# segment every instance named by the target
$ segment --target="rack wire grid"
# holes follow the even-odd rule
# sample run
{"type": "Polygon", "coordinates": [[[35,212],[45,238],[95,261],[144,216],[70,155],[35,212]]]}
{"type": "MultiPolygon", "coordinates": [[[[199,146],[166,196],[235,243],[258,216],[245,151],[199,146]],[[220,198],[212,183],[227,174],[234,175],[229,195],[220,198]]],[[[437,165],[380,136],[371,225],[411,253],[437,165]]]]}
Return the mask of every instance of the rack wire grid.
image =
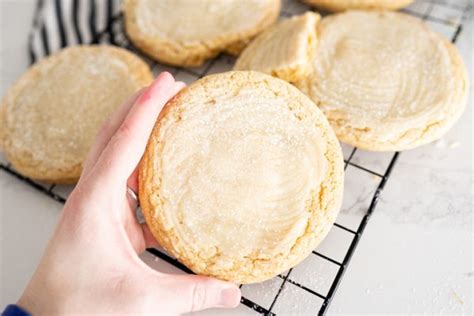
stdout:
{"type": "MultiPolygon", "coordinates": [[[[364,187],[367,182],[375,185],[374,190],[352,194],[352,198],[344,199],[343,210],[350,211],[355,205],[352,200],[367,200],[367,205],[362,211],[358,210],[359,217],[357,221],[351,220],[344,224],[343,215],[339,216],[330,235],[336,230],[345,234],[349,240],[343,254],[336,259],[333,255],[323,252],[320,246],[310,255],[318,258],[317,265],[330,265],[334,273],[326,289],[316,289],[311,276],[298,277],[297,266],[276,277],[272,282],[277,285],[274,292],[270,296],[266,293],[265,303],[259,302],[259,298],[246,296],[246,288],[251,288],[255,285],[241,285],[243,296],[240,303],[250,308],[249,312],[253,311],[259,314],[274,315],[278,313],[278,302],[289,286],[296,287],[311,296],[317,303],[311,303],[311,314],[324,315],[327,311],[372,214],[376,207],[382,192],[395,166],[400,153],[370,153],[342,144],[345,164],[346,187],[345,196],[356,187],[364,187]]],[[[152,68],[153,72],[169,71],[179,80],[190,83],[208,74],[231,70],[235,58],[222,54],[206,62],[202,67],[190,68],[171,67],[153,61],[136,49],[127,38],[124,29],[123,17],[121,13],[119,0],[89,1],[72,0],[73,10],[72,23],[76,36],[76,40],[68,39],[64,24],[67,22],[62,10],[61,0],[54,0],[53,12],[54,28],[46,20],[48,15],[44,13],[45,0],[38,0],[31,33],[29,39],[29,53],[32,64],[42,55],[34,49],[35,33],[37,31],[44,56],[67,45],[105,43],[119,46],[130,50],[141,56],[152,68]],[[100,30],[95,20],[97,15],[96,6],[105,4],[105,26],[100,30]],[[88,17],[88,29],[81,28],[77,25],[79,5],[88,7],[81,9],[88,17]],[[60,40],[56,48],[52,47],[52,32],[57,32],[56,37],[60,40]]],[[[449,38],[454,43],[463,29],[463,23],[472,10],[471,1],[423,0],[414,3],[401,11],[420,18],[437,31],[449,38]]],[[[58,202],[65,203],[66,199],[74,187],[39,182],[22,176],[6,161],[2,158],[0,164],[0,169],[24,182],[58,202]]],[[[313,9],[295,0],[283,0],[281,19],[313,9]]],[[[161,249],[147,249],[148,252],[165,262],[187,273],[193,273],[188,268],[161,249]]],[[[299,313],[297,306],[292,306],[292,313],[299,313]]],[[[321,267],[314,266],[315,270],[321,271],[321,267]]],[[[303,313],[308,313],[307,308],[303,313]]]]}

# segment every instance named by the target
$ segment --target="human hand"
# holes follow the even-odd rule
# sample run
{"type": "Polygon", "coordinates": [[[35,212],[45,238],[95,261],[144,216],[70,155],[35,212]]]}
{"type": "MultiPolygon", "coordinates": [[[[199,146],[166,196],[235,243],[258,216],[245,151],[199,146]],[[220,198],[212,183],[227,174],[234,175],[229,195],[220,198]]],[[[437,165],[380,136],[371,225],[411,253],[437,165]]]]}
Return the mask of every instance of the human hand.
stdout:
{"type": "Polygon", "coordinates": [[[165,103],[184,87],[184,83],[176,82],[169,73],[162,73],[151,86],[142,90],[124,104],[102,128],[84,164],[81,178],[66,203],[53,236],[35,273],[17,304],[34,315],[85,314],[179,314],[214,307],[236,307],[240,300],[240,290],[236,285],[207,277],[192,275],[171,275],[158,272],[148,266],[137,256],[147,248],[155,246],[156,242],[145,223],[140,225],[135,216],[135,205],[127,195],[127,186],[137,192],[137,168],[154,124],[165,103]]]}

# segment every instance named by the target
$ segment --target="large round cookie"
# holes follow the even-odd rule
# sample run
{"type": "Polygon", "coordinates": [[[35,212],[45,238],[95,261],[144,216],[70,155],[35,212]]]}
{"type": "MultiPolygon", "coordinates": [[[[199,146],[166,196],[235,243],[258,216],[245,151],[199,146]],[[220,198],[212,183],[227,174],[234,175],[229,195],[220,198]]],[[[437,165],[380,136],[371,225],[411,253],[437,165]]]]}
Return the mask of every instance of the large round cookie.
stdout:
{"type": "Polygon", "coordinates": [[[227,72],[203,78],[182,91],[165,106],[153,131],[140,167],[139,180],[140,201],[145,218],[155,237],[163,247],[196,273],[240,283],[258,282],[272,277],[295,265],[308,255],[325,236],[333,224],[340,207],[343,184],[343,165],[340,146],[325,117],[315,105],[296,88],[284,81],[258,72],[227,72]]]}
{"type": "Polygon", "coordinates": [[[0,110],[0,139],[7,158],[17,170],[25,176],[44,181],[63,183],[73,183],[79,178],[84,160],[100,126],[111,113],[134,92],[152,81],[152,75],[148,66],[140,59],[126,50],[110,46],[75,46],[61,51],[36,63],[9,89],[3,100],[0,110]]]}
{"type": "Polygon", "coordinates": [[[341,11],[358,9],[365,10],[397,10],[405,7],[412,3],[415,0],[301,0],[308,4],[316,7],[325,11],[333,12],[337,12],[341,11]]]}
{"type": "Polygon", "coordinates": [[[178,66],[199,66],[207,59],[215,56],[219,53],[225,51],[235,55],[239,53],[252,38],[275,21],[278,17],[281,4],[281,0],[228,0],[224,1],[206,0],[195,1],[191,0],[125,0],[124,8],[126,31],[129,37],[135,45],[160,62],[178,66]]]}
{"type": "Polygon", "coordinates": [[[450,42],[431,30],[419,19],[400,13],[391,12],[357,11],[342,13],[324,18],[318,26],[319,39],[313,64],[313,74],[307,85],[301,87],[325,113],[340,140],[355,146],[369,150],[384,151],[392,151],[410,149],[433,141],[441,137],[455,122],[463,111],[467,94],[467,75],[461,59],[456,49],[450,42]]]}
{"type": "Polygon", "coordinates": [[[246,47],[237,60],[233,70],[254,70],[275,76],[286,81],[293,83],[298,82],[304,79],[309,75],[316,45],[316,26],[320,18],[319,14],[311,12],[307,12],[298,16],[294,16],[288,19],[282,21],[266,30],[259,35],[246,47]]]}

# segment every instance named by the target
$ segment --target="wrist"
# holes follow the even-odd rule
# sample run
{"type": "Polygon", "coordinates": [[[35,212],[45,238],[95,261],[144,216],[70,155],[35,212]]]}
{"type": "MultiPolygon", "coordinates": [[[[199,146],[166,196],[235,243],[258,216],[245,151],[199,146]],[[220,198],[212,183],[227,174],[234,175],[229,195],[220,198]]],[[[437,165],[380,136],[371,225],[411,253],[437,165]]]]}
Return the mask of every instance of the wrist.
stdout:
{"type": "Polygon", "coordinates": [[[16,305],[23,309],[32,315],[36,316],[45,315],[52,315],[52,311],[58,310],[55,304],[58,302],[51,295],[51,291],[49,291],[35,281],[33,276],[33,278],[28,285],[18,300],[16,305]]]}
{"type": "Polygon", "coordinates": [[[41,315],[43,314],[39,309],[34,299],[31,294],[28,286],[25,290],[24,292],[16,303],[16,305],[32,315],[41,315]]]}

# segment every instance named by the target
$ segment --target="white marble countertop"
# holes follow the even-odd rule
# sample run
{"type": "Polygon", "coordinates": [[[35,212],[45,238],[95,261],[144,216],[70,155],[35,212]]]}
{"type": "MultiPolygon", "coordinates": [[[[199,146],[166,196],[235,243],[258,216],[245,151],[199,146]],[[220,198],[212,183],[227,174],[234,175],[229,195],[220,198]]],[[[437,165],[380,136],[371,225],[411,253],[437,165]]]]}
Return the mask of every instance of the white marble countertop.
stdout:
{"type": "MultiPolygon", "coordinates": [[[[345,313],[473,313],[473,129],[473,90],[471,84],[469,101],[463,117],[441,141],[401,154],[373,215],[361,240],[330,307],[329,314],[345,313]]],[[[0,169],[0,264],[0,309],[8,303],[15,302],[32,274],[55,224],[62,205],[0,169]]],[[[0,0],[0,96],[8,87],[27,67],[28,61],[26,42],[34,4],[31,0],[0,0]]],[[[346,175],[346,189],[343,209],[338,221],[354,229],[370,202],[378,180],[359,169],[349,166],[346,175]]],[[[292,277],[295,281],[301,280],[317,291],[326,292],[336,269],[320,263],[318,257],[312,256],[293,270],[292,277]]],[[[290,284],[285,287],[273,311],[279,314],[292,314],[299,310],[304,314],[317,311],[320,303],[290,284]]],[[[264,283],[243,288],[243,294],[264,306],[269,305],[282,280],[277,278],[264,283]]],[[[318,250],[340,261],[350,240],[342,230],[333,229],[318,250]]],[[[473,71],[473,17],[466,21],[457,43],[472,78],[473,71]]],[[[392,154],[357,151],[352,161],[360,165],[383,173],[392,154]]],[[[162,270],[176,271],[146,254],[143,259],[162,270]]],[[[251,310],[242,305],[234,312],[251,315],[251,310]]],[[[185,73],[177,73],[180,80],[191,81],[185,73]]],[[[350,148],[344,146],[345,154],[350,153],[350,148]]]]}

